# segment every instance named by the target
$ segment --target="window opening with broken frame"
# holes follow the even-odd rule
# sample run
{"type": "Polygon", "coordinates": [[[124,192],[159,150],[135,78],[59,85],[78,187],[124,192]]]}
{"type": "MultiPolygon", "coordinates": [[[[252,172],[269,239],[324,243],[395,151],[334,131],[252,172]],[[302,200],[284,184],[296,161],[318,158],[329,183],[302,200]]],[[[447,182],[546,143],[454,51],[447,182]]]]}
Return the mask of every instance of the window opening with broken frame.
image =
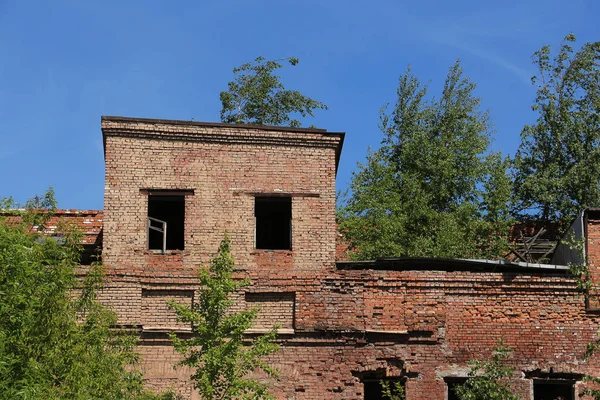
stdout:
{"type": "Polygon", "coordinates": [[[148,195],[148,250],[160,250],[163,254],[170,250],[184,250],[184,231],[185,209],[185,196],[183,195],[148,195]]]}
{"type": "Polygon", "coordinates": [[[292,250],[292,220],[292,201],[291,197],[255,197],[255,248],[267,250],[292,250]]]}

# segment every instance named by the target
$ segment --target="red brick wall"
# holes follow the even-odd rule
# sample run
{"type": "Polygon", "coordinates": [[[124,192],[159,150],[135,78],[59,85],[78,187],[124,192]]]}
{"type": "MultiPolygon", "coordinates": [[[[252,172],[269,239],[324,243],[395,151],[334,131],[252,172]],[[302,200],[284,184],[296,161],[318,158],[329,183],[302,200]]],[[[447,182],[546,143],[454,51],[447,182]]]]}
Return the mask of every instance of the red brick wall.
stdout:
{"type": "MultiPolygon", "coordinates": [[[[599,320],[597,315],[585,312],[584,301],[572,279],[558,275],[432,271],[379,272],[371,271],[341,271],[310,279],[288,278],[286,288],[295,290],[295,334],[281,336],[281,351],[270,357],[270,363],[281,370],[281,380],[272,382],[275,391],[281,399],[363,399],[362,377],[407,376],[407,400],[445,400],[445,377],[466,376],[468,360],[489,357],[499,338],[514,350],[508,362],[517,368],[514,386],[527,399],[531,398],[531,380],[522,378],[524,373],[536,371],[578,374],[600,374],[600,366],[596,359],[583,362],[582,358],[586,345],[596,338],[599,320]],[[384,302],[378,303],[374,300],[380,293],[385,293],[384,302]],[[390,301],[396,293],[399,299],[390,301]]],[[[274,289],[285,282],[261,280],[260,285],[274,289]]],[[[176,385],[184,385],[186,376],[182,375],[176,385]]],[[[267,327],[264,319],[259,322],[267,327]]]]}
{"type": "Polygon", "coordinates": [[[141,303],[141,325],[144,330],[176,330],[191,329],[191,325],[178,322],[175,313],[169,308],[169,302],[173,302],[190,306],[193,300],[194,294],[194,290],[183,290],[179,288],[169,289],[163,288],[155,289],[143,289],[141,303]]]}
{"type": "Polygon", "coordinates": [[[590,310],[594,309],[600,311],[600,292],[598,289],[598,285],[600,285],[600,215],[598,211],[591,211],[586,213],[586,227],[585,225],[587,241],[586,247],[588,262],[588,267],[593,287],[590,291],[590,297],[588,300],[588,307],[590,310]]]}
{"type": "Polygon", "coordinates": [[[278,293],[258,292],[260,293],[246,292],[244,300],[248,308],[254,308],[258,309],[257,317],[254,321],[253,329],[271,329],[275,323],[281,331],[289,330],[293,330],[294,326],[294,293],[278,293]]]}
{"type": "Polygon", "coordinates": [[[283,398],[309,399],[320,398],[361,399],[362,395],[361,377],[407,375],[407,400],[445,399],[445,377],[466,376],[468,360],[488,358],[500,338],[514,350],[508,363],[516,367],[515,389],[530,400],[532,380],[523,378],[524,373],[536,371],[570,374],[600,373],[597,360],[582,361],[586,346],[597,337],[599,319],[596,314],[585,313],[584,301],[571,278],[557,274],[456,272],[444,271],[340,271],[301,286],[297,280],[290,282],[296,286],[296,336],[285,339],[280,353],[272,357],[273,362],[287,371],[280,388],[283,398]],[[382,296],[382,303],[374,300],[382,296]]]}
{"type": "Polygon", "coordinates": [[[263,262],[269,262],[269,267],[319,270],[332,268],[335,254],[335,158],[339,137],[316,133],[297,133],[235,128],[213,128],[201,126],[175,126],[137,122],[121,122],[104,120],[106,175],[104,233],[104,263],[127,274],[148,275],[154,279],[193,275],[194,268],[201,262],[206,262],[226,232],[232,236],[234,255],[239,264],[249,271],[264,268],[263,262]],[[192,189],[195,193],[185,198],[185,251],[168,269],[164,268],[164,256],[148,257],[146,249],[147,197],[143,189],[192,189]],[[282,252],[265,256],[264,251],[254,250],[254,196],[258,194],[287,194],[292,196],[293,253],[282,252]],[[188,140],[156,140],[174,131],[187,135],[188,140]]]}
{"type": "Polygon", "coordinates": [[[277,321],[288,331],[280,337],[281,349],[269,359],[281,372],[280,380],[272,381],[274,394],[281,399],[363,399],[362,378],[406,376],[407,400],[445,400],[446,392],[445,377],[465,376],[469,359],[488,357],[500,337],[514,350],[509,362],[517,368],[514,384],[525,400],[531,398],[532,384],[523,373],[536,371],[573,374],[600,373],[600,366],[596,360],[581,361],[586,345],[597,337],[599,315],[587,311],[573,278],[559,273],[455,271],[441,267],[407,271],[339,270],[335,269],[335,170],[341,135],[316,132],[110,118],[102,120],[105,139],[106,177],[103,256],[112,279],[104,294],[105,301],[113,305],[120,315],[119,323],[141,327],[140,347],[149,387],[160,389],[172,387],[190,398],[192,394],[188,371],[171,367],[178,359],[164,333],[146,331],[143,327],[161,321],[174,322],[164,302],[173,298],[188,302],[195,287],[195,270],[215,252],[225,232],[231,234],[238,276],[252,279],[246,294],[238,294],[237,310],[257,304],[262,306],[256,328],[265,329],[277,321]],[[161,256],[146,250],[147,189],[179,189],[194,190],[185,199],[185,251],[161,256]],[[254,249],[254,195],[274,193],[292,195],[292,250],[268,251],[254,249]]]}

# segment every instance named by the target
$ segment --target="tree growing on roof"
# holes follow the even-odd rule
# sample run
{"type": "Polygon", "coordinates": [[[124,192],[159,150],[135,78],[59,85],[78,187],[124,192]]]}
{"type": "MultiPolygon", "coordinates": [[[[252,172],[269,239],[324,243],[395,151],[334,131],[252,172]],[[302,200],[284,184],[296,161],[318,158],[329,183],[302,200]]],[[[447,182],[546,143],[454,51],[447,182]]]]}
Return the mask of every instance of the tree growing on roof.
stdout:
{"type": "Polygon", "coordinates": [[[14,209],[15,204],[9,199],[0,199],[0,210],[4,213],[0,218],[0,376],[0,399],[131,399],[144,400],[173,398],[168,395],[160,397],[144,390],[143,377],[137,365],[138,355],[133,351],[136,341],[132,336],[116,332],[111,328],[116,322],[115,314],[96,302],[96,293],[103,283],[102,266],[93,266],[82,283],[76,276],[75,272],[81,253],[81,233],[68,226],[60,227],[61,241],[43,235],[43,228],[57,206],[53,193],[50,189],[46,194],[29,201],[25,211],[14,209]]]}
{"type": "Polygon", "coordinates": [[[510,221],[508,203],[512,183],[506,172],[510,162],[498,153],[488,154],[492,130],[488,113],[480,110],[480,99],[474,96],[475,84],[465,77],[458,61],[450,68],[440,99],[427,99],[427,89],[409,70],[399,78],[396,104],[389,113],[385,106],[380,113],[380,126],[383,136],[381,147],[376,151],[370,151],[365,164],[353,173],[349,197],[340,209],[338,215],[341,229],[357,252],[351,255],[356,258],[374,258],[388,256],[415,256],[465,258],[497,258],[505,248],[510,221]]]}
{"type": "Polygon", "coordinates": [[[532,56],[533,63],[538,67],[538,74],[531,80],[537,87],[537,95],[532,109],[539,114],[536,123],[525,126],[521,134],[521,144],[514,160],[515,176],[514,195],[516,200],[514,214],[533,214],[541,222],[559,222],[565,229],[580,209],[600,205],[600,42],[586,43],[576,52],[572,46],[577,39],[571,33],[565,38],[556,55],[552,59],[550,46],[544,46],[532,56]]]}
{"type": "Polygon", "coordinates": [[[319,109],[328,109],[324,103],[312,99],[295,90],[287,90],[280,80],[280,76],[274,75],[274,71],[283,67],[280,61],[287,61],[292,66],[298,65],[299,60],[293,57],[276,60],[267,60],[263,57],[258,57],[253,62],[245,63],[233,69],[234,79],[228,83],[228,90],[220,93],[220,99],[222,103],[221,122],[250,124],[299,127],[301,123],[298,119],[293,118],[294,114],[299,114],[303,117],[314,116],[313,111],[319,109]]]}
{"type": "Polygon", "coordinates": [[[279,348],[273,341],[277,335],[277,327],[253,340],[248,340],[244,333],[250,328],[257,315],[258,309],[254,308],[246,311],[234,312],[230,309],[233,304],[231,295],[248,285],[248,281],[234,279],[232,275],[234,263],[230,250],[231,241],[227,236],[220,244],[218,253],[212,260],[208,269],[203,268],[199,269],[199,300],[190,306],[170,301],[169,306],[175,310],[180,321],[192,324],[194,335],[191,339],[181,339],[174,333],[170,334],[176,351],[185,357],[181,364],[194,369],[192,378],[194,388],[198,390],[204,400],[274,399],[269,393],[267,385],[248,375],[260,369],[270,376],[276,376],[277,371],[261,359],[279,348]]]}

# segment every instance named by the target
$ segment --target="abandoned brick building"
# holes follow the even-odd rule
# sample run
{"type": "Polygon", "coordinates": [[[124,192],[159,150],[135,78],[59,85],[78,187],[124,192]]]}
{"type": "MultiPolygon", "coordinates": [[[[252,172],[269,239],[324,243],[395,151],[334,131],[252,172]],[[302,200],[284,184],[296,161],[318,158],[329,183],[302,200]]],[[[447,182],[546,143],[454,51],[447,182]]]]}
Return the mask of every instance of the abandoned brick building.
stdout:
{"type": "MultiPolygon", "coordinates": [[[[466,377],[468,360],[488,358],[500,337],[513,350],[508,362],[517,368],[512,387],[525,399],[576,399],[584,374],[600,375],[600,365],[596,359],[582,360],[586,345],[597,338],[600,316],[593,304],[588,304],[565,265],[574,256],[561,247],[555,253],[555,263],[543,264],[465,260],[399,258],[360,262],[336,261],[335,176],[345,134],[322,130],[110,117],[102,117],[106,169],[105,208],[102,212],[73,213],[83,224],[91,227],[88,243],[95,243],[102,222],[102,255],[109,272],[102,300],[114,307],[119,316],[119,324],[139,332],[139,347],[149,388],[163,390],[172,387],[187,398],[196,399],[187,370],[171,368],[178,359],[166,334],[171,331],[188,336],[191,328],[178,322],[165,303],[169,300],[191,303],[197,286],[196,271],[200,264],[209,262],[225,232],[230,233],[238,275],[253,281],[236,303],[240,307],[261,306],[260,315],[251,334],[259,333],[279,322],[281,349],[268,360],[280,371],[280,380],[272,382],[273,394],[280,399],[381,399],[379,380],[402,380],[408,400],[442,400],[455,398],[451,387],[466,377]]],[[[600,211],[588,209],[576,223],[572,231],[585,236],[593,280],[600,277],[600,226],[600,211]]]]}

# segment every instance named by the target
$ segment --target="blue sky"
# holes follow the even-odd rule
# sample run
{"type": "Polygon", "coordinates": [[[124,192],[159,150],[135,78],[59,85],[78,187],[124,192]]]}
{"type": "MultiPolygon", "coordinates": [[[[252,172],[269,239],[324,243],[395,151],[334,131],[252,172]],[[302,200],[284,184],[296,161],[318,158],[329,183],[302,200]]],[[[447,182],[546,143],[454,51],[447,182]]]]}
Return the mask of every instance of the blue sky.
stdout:
{"type": "Polygon", "coordinates": [[[0,0],[0,197],[11,196],[20,202],[54,185],[61,208],[97,209],[103,207],[104,174],[100,116],[105,115],[208,121],[219,121],[219,92],[226,89],[233,67],[262,55],[268,58],[299,57],[300,65],[282,70],[284,84],[330,106],[305,123],[331,130],[348,132],[338,174],[338,189],[345,188],[358,161],[364,160],[368,146],[377,147],[382,139],[377,127],[379,108],[387,102],[394,102],[398,78],[410,64],[415,75],[430,85],[432,93],[438,93],[450,65],[459,57],[466,74],[479,85],[476,92],[492,115],[496,130],[493,149],[514,155],[522,127],[537,118],[530,108],[536,92],[528,79],[536,73],[529,56],[546,43],[558,47],[565,35],[574,31],[579,44],[600,39],[600,2],[595,0],[447,1],[278,0],[164,1],[0,0]]]}

